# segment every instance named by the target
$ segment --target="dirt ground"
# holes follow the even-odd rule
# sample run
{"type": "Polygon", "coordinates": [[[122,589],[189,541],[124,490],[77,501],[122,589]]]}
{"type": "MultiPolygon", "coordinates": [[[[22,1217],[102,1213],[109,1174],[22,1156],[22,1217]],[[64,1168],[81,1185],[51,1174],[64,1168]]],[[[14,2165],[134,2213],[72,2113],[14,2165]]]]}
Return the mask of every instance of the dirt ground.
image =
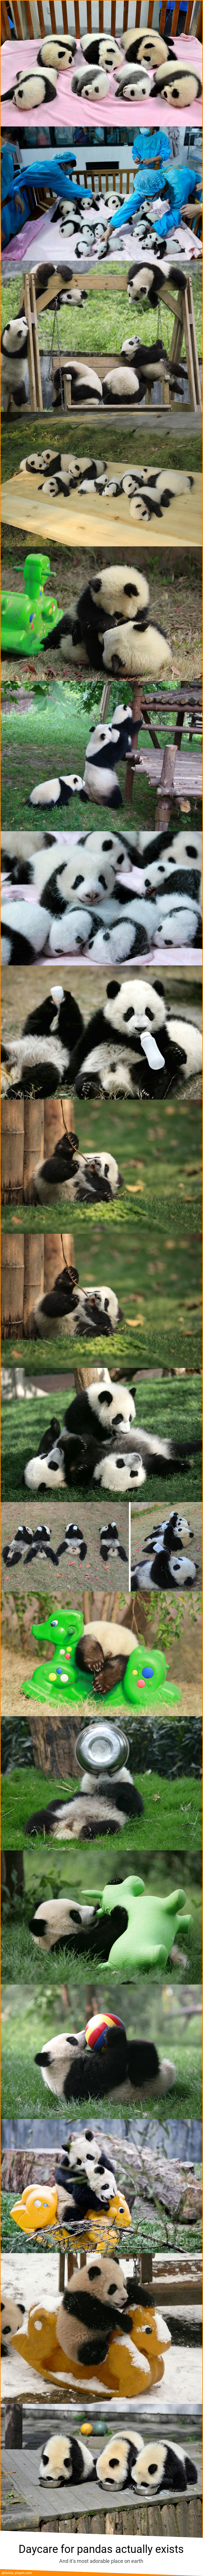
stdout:
{"type": "MultiPolygon", "coordinates": [[[[191,548],[179,555],[177,548],[164,547],[161,556],[154,550],[146,548],[142,552],[142,570],[150,584],[150,613],[164,629],[170,642],[173,656],[173,678],[178,679],[201,679],[202,661],[201,640],[202,566],[201,548],[191,548]]],[[[74,552],[67,548],[61,557],[61,548],[52,543],[50,553],[51,578],[55,577],[55,595],[60,612],[70,607],[95,570],[99,570],[109,558],[106,550],[91,548],[74,552]]],[[[9,536],[2,533],[1,586],[16,591],[22,588],[24,564],[28,546],[24,537],[19,544],[14,530],[9,530],[9,536]]],[[[37,667],[41,681],[46,678],[47,669],[61,678],[63,669],[63,655],[54,646],[54,641],[47,658],[45,651],[37,657],[37,667]]],[[[14,655],[3,659],[3,677],[9,679],[21,668],[14,655]]],[[[126,562],[136,564],[137,549],[132,537],[132,545],[126,545],[126,562]]],[[[115,559],[122,562],[122,550],[118,546],[115,559]]],[[[31,665],[23,658],[24,675],[31,665]]],[[[30,536],[28,552],[32,552],[32,540],[30,536]]],[[[67,665],[64,660],[64,670],[67,678],[67,665]]],[[[33,538],[33,552],[37,548],[33,538]]]]}
{"type": "Polygon", "coordinates": [[[29,1592],[36,1594],[36,1582],[53,1595],[53,1579],[60,1583],[60,1596],[65,1600],[70,1590],[74,1601],[79,1588],[82,1593],[86,1584],[106,1591],[110,1584],[112,1589],[128,1584],[129,1540],[129,1504],[118,1496],[101,1496],[92,1500],[84,1495],[84,1503],[72,1505],[65,1496],[62,1504],[54,1502],[54,1496],[47,1491],[40,1499],[40,1492],[30,1506],[30,1496],[25,1499],[25,1507],[29,1527],[35,1530],[41,1518],[49,1524],[51,1532],[51,1544],[55,1552],[63,1539],[67,1523],[73,1517],[77,1519],[87,1546],[87,1557],[81,1561],[76,1557],[63,1554],[56,1575],[53,1566],[46,1558],[44,1564],[38,1557],[28,1569],[22,1568],[22,1562],[7,1570],[3,1562],[2,1549],[16,1532],[18,1524],[18,1508],[15,1502],[2,1506],[1,1535],[1,1572],[3,1591],[7,1586],[19,1594],[29,1582],[29,1592]],[[100,1530],[111,1519],[116,1522],[120,1543],[126,1550],[127,1570],[122,1561],[110,1558],[109,1572],[105,1567],[100,1552],[100,1530]]]}

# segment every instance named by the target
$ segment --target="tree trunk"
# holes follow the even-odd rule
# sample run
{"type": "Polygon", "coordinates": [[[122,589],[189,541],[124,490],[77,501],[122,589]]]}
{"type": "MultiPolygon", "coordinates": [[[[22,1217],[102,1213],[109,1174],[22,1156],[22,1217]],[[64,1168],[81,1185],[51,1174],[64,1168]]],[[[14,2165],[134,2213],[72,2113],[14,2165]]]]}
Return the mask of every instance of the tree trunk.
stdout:
{"type": "Polygon", "coordinates": [[[72,1234],[63,1234],[63,1244],[61,1234],[55,1233],[45,1233],[44,1240],[44,1292],[49,1293],[54,1286],[55,1280],[58,1275],[66,1265],[63,1256],[63,1246],[65,1253],[67,1266],[74,1267],[74,1244],[72,1234]]]}
{"type": "Polygon", "coordinates": [[[47,1097],[44,1102],[44,1158],[47,1158],[53,1154],[57,1142],[66,1131],[68,1135],[73,1132],[74,1122],[73,1107],[72,1102],[66,1099],[61,1100],[47,1097]]]}
{"type": "Polygon", "coordinates": [[[23,2419],[23,2410],[22,2401],[14,2399],[7,2403],[5,2409],[5,2447],[17,2449],[22,2449],[23,2419]]]}
{"type": "Polygon", "coordinates": [[[23,1853],[15,1850],[12,1849],[1,1852],[1,1887],[2,1901],[3,1903],[4,1894],[13,1900],[14,1889],[22,1896],[24,1893],[24,1866],[23,1853]]]}
{"type": "Polygon", "coordinates": [[[46,1776],[51,1776],[53,1780],[61,1779],[64,1785],[64,1796],[68,1779],[74,1777],[78,1779],[78,1767],[75,1755],[75,1732],[77,1732],[76,1717],[66,1717],[64,1712],[60,1715],[55,1708],[51,1714],[42,1706],[38,1714],[37,1709],[30,1700],[29,1705],[29,1724],[32,1740],[35,1767],[46,1776]]]}
{"type": "Polygon", "coordinates": [[[44,1106],[42,1101],[28,1098],[24,1102],[24,1152],[23,1175],[23,1195],[24,1201],[33,1202],[33,1180],[36,1163],[43,1159],[44,1145],[44,1106]]]}
{"type": "Polygon", "coordinates": [[[24,1236],[16,1230],[12,1235],[8,1233],[2,1234],[1,1251],[1,1308],[2,1322],[1,1326],[3,1339],[22,1338],[23,1328],[24,1259],[24,1236]]]}
{"type": "Polygon", "coordinates": [[[23,1160],[24,1138],[24,1101],[20,1099],[14,1100],[8,1098],[2,1101],[1,1114],[1,1197],[2,1205],[11,1204],[21,1204],[23,1195],[23,1160]]]}
{"type": "Polygon", "coordinates": [[[74,1374],[75,1390],[78,1395],[84,1388],[94,1382],[97,1378],[100,1383],[103,1376],[103,1366],[94,1366],[93,1364],[89,1367],[79,1367],[74,1369],[74,1374]]]}
{"type": "Polygon", "coordinates": [[[43,1237],[39,1234],[34,1235],[30,1233],[24,1235],[24,1288],[23,1311],[23,1334],[25,1338],[35,1336],[34,1310],[35,1302],[41,1293],[41,1270],[43,1243],[43,1237]]]}

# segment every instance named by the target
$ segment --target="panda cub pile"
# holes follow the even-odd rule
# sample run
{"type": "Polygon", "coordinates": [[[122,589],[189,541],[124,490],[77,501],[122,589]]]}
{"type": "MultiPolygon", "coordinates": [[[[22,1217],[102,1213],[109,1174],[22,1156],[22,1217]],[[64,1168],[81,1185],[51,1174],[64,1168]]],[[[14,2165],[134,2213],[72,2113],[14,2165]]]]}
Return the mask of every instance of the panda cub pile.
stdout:
{"type": "Polygon", "coordinates": [[[196,1578],[196,1566],[194,1561],[184,1553],[183,1542],[192,1536],[187,1518],[173,1509],[167,1519],[162,1520],[161,1525],[156,1525],[145,1540],[143,1558],[137,1563],[131,1565],[131,1591],[147,1591],[155,1588],[183,1590],[187,1587],[191,1588],[196,1578]]]}
{"type": "Polygon", "coordinates": [[[152,87],[155,98],[160,95],[167,104],[187,108],[202,96],[202,83],[198,63],[201,59],[198,47],[197,67],[187,56],[187,47],[180,57],[176,52],[173,36],[163,38],[158,31],[146,28],[137,31],[135,27],[117,39],[110,33],[82,33],[77,47],[75,36],[49,34],[35,50],[35,60],[16,72],[6,92],[6,96],[24,116],[30,111],[49,105],[54,101],[60,72],[69,74],[75,64],[71,79],[71,90],[76,96],[95,101],[108,95],[113,77],[115,84],[115,96],[118,101],[123,98],[126,103],[148,96],[152,87]]]}
{"type": "MultiPolygon", "coordinates": [[[[93,964],[119,964],[131,957],[154,956],[154,949],[202,947],[202,840],[200,832],[176,832],[172,840],[163,832],[129,832],[126,826],[114,833],[99,830],[36,834],[2,833],[2,898],[1,931],[3,961],[17,964],[35,953],[68,956],[87,953],[93,964]]],[[[94,725],[87,745],[82,793],[97,805],[105,801],[113,808],[123,807],[116,762],[128,757],[132,749],[132,707],[117,706],[109,723],[94,725]]],[[[67,807],[79,781],[60,777],[45,781],[32,792],[30,803],[48,808],[52,805],[67,807]]]]}
{"type": "MultiPolygon", "coordinates": [[[[71,1488],[72,1482],[86,1488],[94,1483],[110,1492],[131,1493],[140,1489],[154,1472],[168,1477],[177,1466],[184,1470],[188,1463],[190,1454],[190,1441],[181,1437],[175,1441],[147,1431],[143,1425],[137,1424],[133,1389],[112,1379],[107,1367],[103,1366],[95,1372],[95,1378],[79,1395],[74,1395],[67,1407],[62,1428],[58,1419],[53,1416],[48,1429],[42,1434],[39,1451],[26,1462],[24,1473],[26,1489],[33,1492],[41,1488],[58,1490],[63,1485],[71,1488]]],[[[195,1454],[201,1449],[201,1435],[192,1443],[195,1454]]]]}

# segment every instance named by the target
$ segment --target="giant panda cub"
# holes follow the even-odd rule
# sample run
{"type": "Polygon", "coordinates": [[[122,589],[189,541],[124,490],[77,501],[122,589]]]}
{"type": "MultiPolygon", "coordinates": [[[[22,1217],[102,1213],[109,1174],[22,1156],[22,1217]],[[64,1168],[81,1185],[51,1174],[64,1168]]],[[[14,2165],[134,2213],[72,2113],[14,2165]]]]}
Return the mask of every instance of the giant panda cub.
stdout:
{"type": "Polygon", "coordinates": [[[81,630],[90,659],[98,669],[102,666],[102,640],[112,621],[117,626],[118,617],[125,624],[133,618],[142,627],[146,624],[149,601],[149,585],[145,576],[136,568],[114,563],[107,566],[87,584],[86,589],[82,591],[77,602],[77,612],[81,626],[81,630]]]}
{"type": "Polygon", "coordinates": [[[52,1335],[54,1328],[63,1335],[75,1338],[78,1334],[91,1335],[97,1334],[107,1336],[115,1332],[123,1318],[123,1313],[118,1304],[118,1300],[114,1291],[108,1287],[104,1286],[78,1291],[78,1272],[65,1264],[55,1279],[53,1288],[37,1299],[33,1311],[35,1327],[42,1337],[52,1335]]]}
{"type": "Polygon", "coordinates": [[[197,2483],[197,2470],[188,2454],[179,2445],[158,2440],[155,2435],[150,2443],[142,2448],[142,2438],[137,2436],[133,2438],[121,2436],[116,2432],[99,2455],[96,2462],[96,2474],[99,2484],[105,2487],[125,2488],[131,2480],[138,2493],[158,2494],[180,2492],[197,2483]]]}
{"type": "Polygon", "coordinates": [[[132,2317],[128,2314],[129,2292],[124,2280],[121,2262],[107,2256],[103,2257],[94,2252],[80,2273],[76,2267],[57,2313],[56,2334],[60,2348],[72,2363],[86,2364],[91,2370],[95,2363],[100,2367],[107,2357],[110,2341],[117,2331],[120,2336],[123,2326],[123,2311],[125,2315],[125,2333],[131,2333],[132,2317]]]}
{"type": "Polygon", "coordinates": [[[179,2445],[162,2441],[153,2440],[142,2448],[140,2443],[139,2455],[135,2464],[131,2470],[132,2482],[139,2496],[144,2492],[150,2495],[176,2491],[183,2492],[188,2486],[197,2484],[197,2470],[189,2455],[179,2445]]]}
{"type": "Polygon", "coordinates": [[[78,1097],[105,1097],[119,1093],[125,1097],[164,1097],[173,1084],[188,1080],[202,1069],[202,1039],[199,1030],[183,1017],[175,1018],[172,1011],[166,1009],[163,987],[158,978],[154,986],[140,975],[122,984],[113,980],[107,985],[106,1002],[93,1014],[70,1058],[69,1077],[78,1097]]]}
{"type": "Polygon", "coordinates": [[[67,37],[52,38],[51,34],[42,43],[38,50],[36,60],[31,66],[17,73],[11,86],[7,91],[6,95],[18,108],[23,110],[26,118],[29,109],[38,108],[42,105],[47,104],[53,99],[56,93],[59,72],[68,68],[72,61],[76,50],[76,39],[67,37]]]}
{"type": "Polygon", "coordinates": [[[115,1158],[108,1151],[101,1154],[90,1153],[83,1155],[78,1152],[78,1137],[67,1130],[58,1139],[52,1155],[37,1165],[27,1193],[33,1201],[33,1187],[36,1199],[45,1203],[54,1201],[58,1194],[61,1199],[75,1204],[78,1200],[99,1201],[108,1203],[116,1197],[123,1184],[115,1158]]]}
{"type": "Polygon", "coordinates": [[[139,2435],[132,2437],[120,2435],[118,2428],[96,2459],[96,2476],[100,2486],[115,2489],[123,2489],[129,2485],[139,2453],[142,2449],[142,2441],[139,2435]]]}
{"type": "Polygon", "coordinates": [[[165,285],[167,279],[173,289],[182,293],[186,283],[186,278],[181,267],[167,259],[161,262],[152,260],[148,261],[137,257],[128,272],[128,299],[131,304],[139,298],[149,301],[151,307],[155,307],[159,302],[161,285],[165,285]]]}
{"type": "Polygon", "coordinates": [[[1,2357],[9,2357],[13,2339],[21,2325],[21,2319],[25,2314],[25,2307],[23,2302],[15,2300],[5,2296],[1,2300],[1,2357]]]}
{"type": "Polygon", "coordinates": [[[124,1764],[117,1779],[103,1772],[92,1779],[88,1772],[82,1775],[79,1788],[75,1796],[53,1801],[43,1810],[29,1820],[25,1831],[30,1839],[35,1831],[42,1831],[45,1837],[71,1842],[75,1839],[80,1843],[94,1841],[97,1836],[102,1837],[110,1832],[111,1836],[124,1829],[127,1820],[144,1812],[143,1801],[129,1770],[124,1764]]]}
{"type": "Polygon", "coordinates": [[[91,2480],[95,2473],[93,2455],[89,2447],[77,2434],[66,2435],[57,2433],[49,2436],[42,2452],[39,2473],[39,2480],[41,2484],[63,2487],[72,2484],[76,2487],[87,2479],[91,2480]]]}
{"type": "Polygon", "coordinates": [[[75,997],[56,984],[39,1004],[29,1013],[25,1022],[21,1039],[9,1040],[1,1048],[1,1091],[3,1096],[12,1090],[17,1096],[20,1091],[25,1098],[32,1088],[36,1097],[44,1097],[55,1093],[63,1083],[69,1066],[70,1052],[82,1030],[82,1019],[80,1009],[75,997]]]}
{"type": "Polygon", "coordinates": [[[168,63],[157,66],[154,77],[154,91],[155,95],[161,94],[162,99],[168,104],[175,105],[183,108],[188,107],[197,99],[202,97],[202,82],[194,66],[186,60],[180,60],[179,56],[168,63]]]}
{"type": "Polygon", "coordinates": [[[182,1590],[192,1585],[196,1578],[196,1563],[183,1553],[183,1540],[191,1535],[187,1519],[176,1511],[172,1511],[168,1520],[164,1521],[151,1532],[145,1542],[143,1560],[137,1565],[131,1567],[131,1590],[175,1589],[182,1590]]]}
{"type": "Polygon", "coordinates": [[[50,2039],[36,2055],[35,2061],[40,2068],[45,2087],[67,2103],[83,2103],[87,2094],[90,2100],[103,2100],[110,2092],[118,2100],[128,2101],[145,2091],[162,2095],[174,2086],[175,2068],[171,2061],[160,2061],[153,2041],[128,2040],[124,2024],[112,2015],[110,2021],[103,2014],[97,2015],[78,2034],[62,2033],[50,2039]]]}
{"type": "Polygon", "coordinates": [[[97,2192],[101,2205],[108,2205],[110,2199],[117,2189],[116,2178],[109,2158],[106,2164],[102,2143],[99,2139],[99,2132],[88,2126],[80,2132],[77,2125],[76,2132],[69,2133],[62,2149],[65,2168],[67,2167],[69,2173],[73,2171],[76,2176],[85,2173],[90,2183],[97,2187],[97,2192]]]}

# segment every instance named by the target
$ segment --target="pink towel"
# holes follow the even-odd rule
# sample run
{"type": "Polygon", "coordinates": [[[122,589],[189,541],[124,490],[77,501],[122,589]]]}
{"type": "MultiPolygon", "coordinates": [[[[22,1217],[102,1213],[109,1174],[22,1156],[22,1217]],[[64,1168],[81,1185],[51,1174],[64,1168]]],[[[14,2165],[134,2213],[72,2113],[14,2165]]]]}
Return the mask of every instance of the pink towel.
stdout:
{"type": "MultiPolygon", "coordinates": [[[[184,129],[189,120],[193,127],[202,125],[202,99],[197,97],[190,109],[171,107],[162,101],[161,95],[155,99],[153,80],[151,91],[144,100],[127,102],[116,97],[113,76],[106,96],[96,101],[75,96],[71,84],[75,69],[85,67],[80,44],[77,44],[73,65],[68,70],[59,73],[56,94],[47,109],[47,123],[49,128],[60,126],[92,128],[93,133],[99,124],[102,128],[127,127],[135,134],[136,128],[162,126],[168,130],[176,125],[184,129]]],[[[45,116],[45,107],[21,110],[8,99],[8,92],[14,81],[15,73],[25,71],[37,62],[40,45],[40,35],[38,41],[5,44],[1,51],[1,126],[14,128],[26,125],[44,132],[45,116]]],[[[202,48],[195,37],[184,39],[184,35],[175,41],[174,54],[182,60],[187,56],[188,66],[192,65],[202,80],[202,48]]]]}

